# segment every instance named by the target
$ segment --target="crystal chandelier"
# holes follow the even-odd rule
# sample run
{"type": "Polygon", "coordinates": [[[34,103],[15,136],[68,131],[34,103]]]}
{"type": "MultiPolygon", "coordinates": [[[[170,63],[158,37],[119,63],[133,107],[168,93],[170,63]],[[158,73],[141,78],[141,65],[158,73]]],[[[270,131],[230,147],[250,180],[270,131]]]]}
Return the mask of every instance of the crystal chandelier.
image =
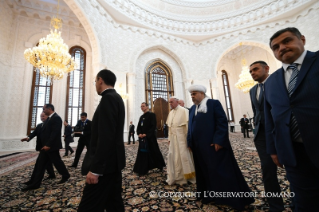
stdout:
{"type": "Polygon", "coordinates": [[[57,15],[52,17],[51,21],[51,25],[50,34],[45,37],[47,38],[41,38],[39,42],[38,46],[31,48],[25,50],[24,55],[25,59],[40,71],[40,75],[51,80],[58,80],[62,78],[66,74],[72,71],[76,68],[76,64],[74,60],[68,52],[69,48],[63,41],[61,37],[62,19],[58,17],[59,7],[59,0],[58,0],[57,9],[57,15]]]}
{"type": "Polygon", "coordinates": [[[242,70],[240,76],[239,74],[239,79],[237,83],[235,84],[236,88],[237,88],[245,93],[249,92],[252,87],[258,82],[254,81],[249,72],[249,69],[246,63],[246,61],[244,58],[242,61],[242,70]]]}

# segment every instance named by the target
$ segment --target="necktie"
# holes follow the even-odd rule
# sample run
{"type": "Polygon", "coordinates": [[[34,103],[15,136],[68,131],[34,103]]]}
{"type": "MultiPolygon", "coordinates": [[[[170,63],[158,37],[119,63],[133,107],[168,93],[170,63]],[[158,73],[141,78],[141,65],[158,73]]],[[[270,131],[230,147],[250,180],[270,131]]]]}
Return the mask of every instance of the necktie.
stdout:
{"type": "MultiPolygon", "coordinates": [[[[288,88],[288,93],[290,98],[291,96],[296,83],[299,71],[298,68],[298,64],[294,63],[294,64],[288,66],[288,69],[292,69],[293,72],[292,73],[291,77],[289,81],[288,88]]],[[[295,140],[300,136],[300,134],[297,122],[295,117],[293,113],[291,114],[290,127],[290,131],[292,139],[295,140]]]]}
{"type": "Polygon", "coordinates": [[[263,96],[264,91],[263,90],[263,83],[260,83],[259,86],[260,90],[258,102],[261,103],[263,96]]]}

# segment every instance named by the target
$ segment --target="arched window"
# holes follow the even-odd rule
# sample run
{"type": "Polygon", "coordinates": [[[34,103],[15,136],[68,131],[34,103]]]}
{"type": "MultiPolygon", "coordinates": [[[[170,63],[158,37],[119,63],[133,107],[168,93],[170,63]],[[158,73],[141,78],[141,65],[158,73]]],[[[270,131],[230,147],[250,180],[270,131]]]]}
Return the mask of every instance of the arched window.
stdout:
{"type": "Polygon", "coordinates": [[[174,95],[174,91],[173,86],[172,77],[170,69],[161,61],[160,60],[156,60],[149,65],[146,70],[146,102],[148,102],[150,109],[154,109],[153,108],[154,101],[158,98],[161,98],[168,102],[170,97],[174,95]]]}
{"type": "Polygon", "coordinates": [[[145,93],[146,91],[146,101],[149,105],[150,109],[155,113],[157,122],[157,137],[165,137],[164,134],[163,128],[170,110],[168,101],[170,97],[174,96],[174,92],[171,72],[169,68],[166,64],[159,60],[155,60],[146,67],[146,88],[145,93]]]}
{"type": "Polygon", "coordinates": [[[80,117],[80,115],[84,109],[84,104],[85,94],[84,96],[85,86],[84,84],[85,80],[86,54],[85,50],[81,47],[77,46],[73,46],[69,51],[72,57],[74,57],[75,61],[78,66],[74,71],[70,72],[67,79],[67,90],[66,109],[65,118],[71,126],[75,126],[80,117]]]}
{"type": "Polygon", "coordinates": [[[222,79],[224,91],[225,98],[226,104],[226,106],[228,121],[234,121],[233,111],[232,106],[231,96],[230,92],[228,76],[226,71],[224,69],[222,72],[222,79]]]}
{"type": "Polygon", "coordinates": [[[33,67],[34,72],[33,77],[31,91],[30,105],[29,116],[27,132],[27,134],[30,134],[36,128],[37,124],[41,123],[40,114],[42,113],[44,104],[46,104],[51,103],[52,93],[52,87],[53,87],[50,80],[41,76],[40,77],[40,72],[37,68],[33,67]]]}

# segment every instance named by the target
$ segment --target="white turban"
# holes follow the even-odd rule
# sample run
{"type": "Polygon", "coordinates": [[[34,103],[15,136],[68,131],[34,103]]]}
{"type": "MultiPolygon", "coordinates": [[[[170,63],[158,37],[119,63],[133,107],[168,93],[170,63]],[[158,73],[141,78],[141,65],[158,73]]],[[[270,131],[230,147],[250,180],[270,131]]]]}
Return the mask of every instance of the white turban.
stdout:
{"type": "Polygon", "coordinates": [[[188,90],[190,93],[196,91],[203,92],[205,95],[206,91],[206,87],[202,85],[191,85],[188,89],[188,90]]]}

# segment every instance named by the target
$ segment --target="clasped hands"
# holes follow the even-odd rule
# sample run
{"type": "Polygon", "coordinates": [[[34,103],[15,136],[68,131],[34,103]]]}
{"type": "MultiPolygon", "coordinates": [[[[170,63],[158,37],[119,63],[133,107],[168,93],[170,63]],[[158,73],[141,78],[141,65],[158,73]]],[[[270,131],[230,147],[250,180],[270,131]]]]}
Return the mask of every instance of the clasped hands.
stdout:
{"type": "Polygon", "coordinates": [[[139,138],[143,138],[146,137],[146,134],[139,134],[138,136],[139,138]]]}

